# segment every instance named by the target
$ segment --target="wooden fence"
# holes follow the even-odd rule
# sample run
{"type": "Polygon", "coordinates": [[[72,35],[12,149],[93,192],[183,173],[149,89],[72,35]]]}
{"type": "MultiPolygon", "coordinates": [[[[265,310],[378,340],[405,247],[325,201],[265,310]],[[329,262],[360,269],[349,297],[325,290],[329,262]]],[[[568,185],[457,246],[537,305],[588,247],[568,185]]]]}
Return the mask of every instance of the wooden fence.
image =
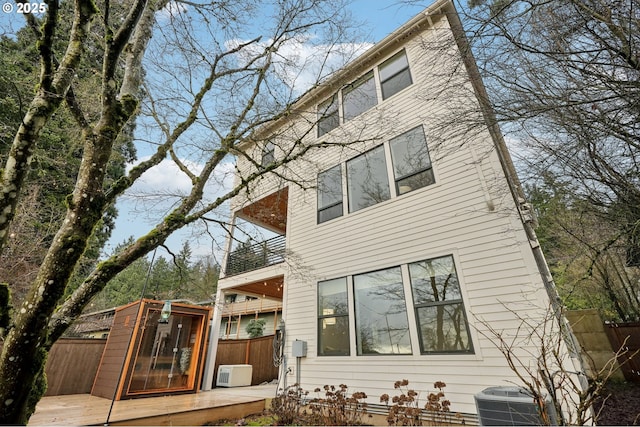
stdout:
{"type": "Polygon", "coordinates": [[[90,393],[107,339],[95,339],[61,338],[53,345],[49,354],[45,371],[47,376],[48,386],[46,396],[90,393]]]}
{"type": "MultiPolygon", "coordinates": [[[[48,385],[46,396],[90,393],[106,343],[106,339],[61,338],[52,346],[45,369],[48,385]]],[[[219,365],[240,364],[249,364],[253,365],[252,386],[278,378],[278,369],[273,364],[272,347],[273,335],[252,339],[219,341],[215,370],[216,374],[219,365]]],[[[2,347],[0,342],[0,352],[2,347]]]]}
{"type": "Polygon", "coordinates": [[[214,372],[217,374],[219,365],[249,364],[253,366],[252,381],[252,386],[278,378],[278,368],[274,367],[273,362],[273,335],[263,337],[251,339],[225,340],[219,341],[214,372]]]}
{"type": "Polygon", "coordinates": [[[626,322],[624,323],[609,323],[605,324],[605,330],[613,349],[616,350],[622,348],[626,351],[618,358],[623,373],[626,380],[640,383],[640,322],[626,322]]]}

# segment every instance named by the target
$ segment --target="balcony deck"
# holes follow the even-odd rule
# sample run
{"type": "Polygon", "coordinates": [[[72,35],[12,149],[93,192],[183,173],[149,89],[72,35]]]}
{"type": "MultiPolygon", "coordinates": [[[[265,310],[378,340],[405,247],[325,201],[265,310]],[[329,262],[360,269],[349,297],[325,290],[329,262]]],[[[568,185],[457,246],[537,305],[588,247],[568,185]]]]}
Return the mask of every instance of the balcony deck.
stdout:
{"type": "MultiPolygon", "coordinates": [[[[254,413],[259,413],[269,405],[269,399],[275,396],[277,386],[273,383],[264,385],[230,388],[217,388],[213,390],[191,394],[144,398],[116,401],[110,416],[108,425],[201,425],[222,419],[238,419],[254,413]]],[[[111,400],[86,394],[47,396],[38,403],[36,411],[29,421],[28,426],[79,425],[106,425],[111,400]]]]}
{"type": "Polygon", "coordinates": [[[282,311],[282,301],[277,301],[269,299],[260,298],[260,299],[240,301],[241,302],[225,303],[222,313],[222,316],[228,316],[239,315],[267,312],[282,311]]]}

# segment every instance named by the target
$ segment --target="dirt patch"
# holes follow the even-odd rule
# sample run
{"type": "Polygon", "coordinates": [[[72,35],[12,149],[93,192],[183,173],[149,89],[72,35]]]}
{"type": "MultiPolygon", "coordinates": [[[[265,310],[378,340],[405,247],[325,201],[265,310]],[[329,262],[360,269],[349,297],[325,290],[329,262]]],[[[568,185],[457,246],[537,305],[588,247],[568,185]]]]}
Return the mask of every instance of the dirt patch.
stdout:
{"type": "Polygon", "coordinates": [[[617,384],[612,384],[607,387],[607,392],[610,396],[604,400],[604,406],[597,421],[597,425],[640,425],[640,384],[636,383],[621,383],[617,384]]]}

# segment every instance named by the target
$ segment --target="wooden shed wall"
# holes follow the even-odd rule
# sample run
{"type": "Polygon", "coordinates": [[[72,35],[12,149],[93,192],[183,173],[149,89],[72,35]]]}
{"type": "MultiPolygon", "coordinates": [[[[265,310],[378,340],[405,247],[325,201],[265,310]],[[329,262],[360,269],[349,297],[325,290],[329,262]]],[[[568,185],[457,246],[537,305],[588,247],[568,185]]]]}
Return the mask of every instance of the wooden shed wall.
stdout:
{"type": "Polygon", "coordinates": [[[123,362],[126,355],[136,322],[139,305],[140,303],[128,306],[116,312],[111,332],[110,332],[98,371],[91,392],[92,395],[112,399],[121,375],[123,362]]]}

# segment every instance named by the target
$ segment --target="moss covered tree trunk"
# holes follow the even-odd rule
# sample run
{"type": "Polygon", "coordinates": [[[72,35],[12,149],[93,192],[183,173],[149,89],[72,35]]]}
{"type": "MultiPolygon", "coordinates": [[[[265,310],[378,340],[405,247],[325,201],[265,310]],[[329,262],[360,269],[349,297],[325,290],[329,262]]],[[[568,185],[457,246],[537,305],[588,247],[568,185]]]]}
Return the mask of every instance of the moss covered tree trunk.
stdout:
{"type": "MultiPolygon", "coordinates": [[[[53,342],[47,330],[50,319],[59,304],[72,274],[108,204],[103,191],[104,180],[113,145],[123,126],[136,110],[136,100],[128,94],[118,94],[114,79],[116,66],[146,3],[140,0],[132,9],[127,19],[115,36],[106,38],[107,47],[103,64],[102,113],[99,121],[93,128],[84,123],[82,135],[83,157],[73,193],[67,197],[67,211],[63,224],[54,238],[28,294],[21,306],[14,308],[14,321],[5,339],[0,361],[0,424],[26,424],[37,403],[46,390],[43,374],[48,352],[53,342]]],[[[39,43],[43,63],[40,83],[42,88],[36,97],[15,139],[2,182],[4,222],[0,222],[0,236],[6,238],[6,229],[1,226],[9,223],[24,176],[40,131],[67,96],[75,66],[79,63],[87,37],[90,21],[97,10],[92,1],[76,0],[74,22],[65,57],[53,73],[54,60],[51,55],[57,8],[55,2],[51,2],[43,33],[39,43]]]]}

